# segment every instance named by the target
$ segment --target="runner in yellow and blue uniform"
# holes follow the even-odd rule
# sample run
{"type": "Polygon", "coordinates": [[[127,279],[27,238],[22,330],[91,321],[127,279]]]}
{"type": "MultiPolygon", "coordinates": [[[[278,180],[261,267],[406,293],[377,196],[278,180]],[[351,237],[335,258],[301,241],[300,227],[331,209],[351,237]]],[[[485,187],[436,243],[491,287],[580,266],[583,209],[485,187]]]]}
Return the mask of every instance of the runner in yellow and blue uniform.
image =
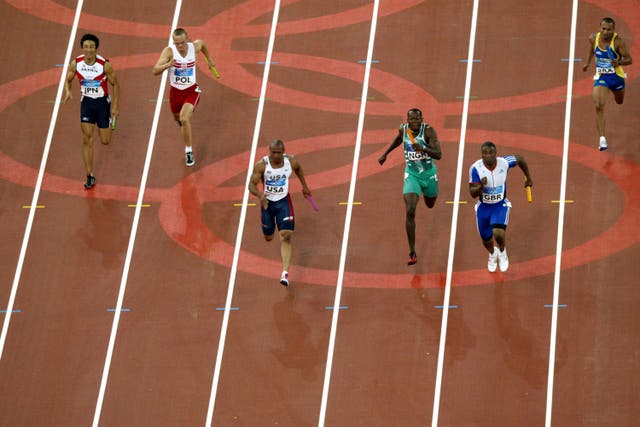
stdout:
{"type": "Polygon", "coordinates": [[[424,194],[425,205],[429,208],[434,207],[438,194],[438,185],[437,170],[434,161],[441,159],[441,149],[435,129],[423,122],[422,112],[416,108],[408,110],[407,117],[407,123],[401,125],[398,131],[398,135],[379,159],[380,166],[385,163],[387,155],[403,143],[406,166],[404,176],[403,194],[406,208],[406,230],[410,251],[408,265],[414,265],[417,261],[417,256],[415,250],[415,212],[421,194],[424,194]]]}
{"type": "Polygon", "coordinates": [[[599,33],[593,34],[589,37],[590,48],[587,59],[583,67],[583,71],[587,70],[594,55],[596,71],[594,78],[593,98],[596,110],[596,123],[600,137],[599,146],[600,151],[606,150],[608,146],[605,134],[605,122],[604,109],[609,91],[611,91],[617,104],[622,104],[624,100],[626,75],[621,65],[632,65],[632,59],[624,41],[615,31],[615,22],[612,18],[606,17],[601,20],[599,33]]]}

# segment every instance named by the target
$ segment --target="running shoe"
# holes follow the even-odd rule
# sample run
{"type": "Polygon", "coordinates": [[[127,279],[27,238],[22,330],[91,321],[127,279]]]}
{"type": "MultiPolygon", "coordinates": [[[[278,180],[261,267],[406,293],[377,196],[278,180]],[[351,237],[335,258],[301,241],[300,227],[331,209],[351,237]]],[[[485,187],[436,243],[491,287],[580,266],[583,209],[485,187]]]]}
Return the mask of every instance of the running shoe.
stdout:
{"type": "Polygon", "coordinates": [[[96,180],[94,176],[92,175],[87,175],[87,179],[85,183],[84,184],[84,188],[88,190],[95,186],[96,180]]]}
{"type": "Polygon", "coordinates": [[[280,280],[280,284],[286,287],[289,285],[288,277],[288,273],[287,271],[283,271],[280,280]]]}
{"type": "Polygon", "coordinates": [[[606,139],[604,136],[601,136],[599,142],[599,151],[603,151],[608,149],[608,147],[606,139]]]}
{"type": "Polygon", "coordinates": [[[489,255],[487,266],[489,272],[495,272],[497,269],[498,265],[499,249],[495,246],[494,249],[493,253],[489,255]]]}
{"type": "Polygon", "coordinates": [[[509,266],[509,260],[507,254],[506,248],[504,248],[504,250],[498,253],[498,261],[499,267],[501,272],[506,272],[509,266]]]}
{"type": "Polygon", "coordinates": [[[192,151],[188,151],[190,152],[185,152],[185,162],[188,167],[190,167],[194,165],[195,163],[194,155],[192,151]]]}
{"type": "Polygon", "coordinates": [[[415,252],[411,252],[409,255],[409,259],[407,263],[407,265],[415,265],[417,262],[417,256],[415,252]]]}

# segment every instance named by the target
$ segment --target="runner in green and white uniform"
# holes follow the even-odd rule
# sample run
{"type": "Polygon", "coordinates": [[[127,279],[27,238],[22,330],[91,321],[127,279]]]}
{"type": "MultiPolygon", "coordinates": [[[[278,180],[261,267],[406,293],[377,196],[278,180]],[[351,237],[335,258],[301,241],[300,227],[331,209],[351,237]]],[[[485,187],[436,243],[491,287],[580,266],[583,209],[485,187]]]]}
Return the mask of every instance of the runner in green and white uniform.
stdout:
{"type": "Polygon", "coordinates": [[[433,209],[438,195],[438,187],[437,170],[434,160],[441,160],[441,148],[435,130],[427,124],[423,123],[422,112],[416,107],[407,112],[407,124],[402,124],[398,131],[398,135],[379,159],[381,166],[385,162],[388,154],[398,146],[403,145],[406,164],[404,178],[403,192],[406,208],[406,230],[410,251],[408,265],[414,265],[417,261],[415,250],[415,212],[421,194],[423,194],[426,206],[433,209]]]}

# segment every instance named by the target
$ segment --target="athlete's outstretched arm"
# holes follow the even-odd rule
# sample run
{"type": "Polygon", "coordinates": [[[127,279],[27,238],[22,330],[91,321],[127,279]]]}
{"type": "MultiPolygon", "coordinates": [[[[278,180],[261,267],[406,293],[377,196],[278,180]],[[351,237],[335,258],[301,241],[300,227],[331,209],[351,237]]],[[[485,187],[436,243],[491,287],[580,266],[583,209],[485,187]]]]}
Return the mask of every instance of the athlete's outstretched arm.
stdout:
{"type": "Polygon", "coordinates": [[[305,196],[311,195],[311,192],[308,187],[305,179],[301,164],[294,155],[289,155],[289,159],[291,163],[292,167],[294,171],[298,177],[302,185],[302,191],[305,196]]]}
{"type": "Polygon", "coordinates": [[[525,160],[521,155],[516,155],[516,160],[518,165],[523,172],[526,178],[524,186],[526,187],[529,186],[529,187],[533,185],[533,184],[528,166],[528,165],[525,160]]]}
{"type": "Polygon", "coordinates": [[[595,43],[595,34],[593,34],[589,36],[589,49],[585,63],[582,68],[583,72],[587,70],[592,60],[594,55],[595,43]]]}
{"type": "Polygon", "coordinates": [[[267,209],[268,205],[268,201],[265,196],[264,193],[259,190],[257,186],[262,179],[266,166],[264,160],[261,160],[255,164],[254,169],[252,173],[248,187],[249,192],[254,195],[260,199],[263,208],[267,209]]]}
{"type": "Polygon", "coordinates": [[[385,151],[380,157],[378,161],[380,165],[383,165],[386,160],[387,155],[396,148],[402,144],[403,136],[403,131],[402,126],[401,126],[398,132],[398,134],[393,141],[385,151]]]}

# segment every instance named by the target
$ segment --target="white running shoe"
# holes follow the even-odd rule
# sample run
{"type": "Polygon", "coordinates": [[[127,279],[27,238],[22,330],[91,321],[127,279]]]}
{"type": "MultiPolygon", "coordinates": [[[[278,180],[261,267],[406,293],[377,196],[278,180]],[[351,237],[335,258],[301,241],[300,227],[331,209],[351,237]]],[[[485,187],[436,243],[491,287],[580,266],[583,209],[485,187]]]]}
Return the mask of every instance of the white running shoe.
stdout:
{"type": "Polygon", "coordinates": [[[606,139],[604,136],[601,136],[599,142],[599,151],[603,151],[608,149],[608,147],[606,139]]]}
{"type": "Polygon", "coordinates": [[[498,266],[498,261],[499,249],[495,246],[494,249],[493,253],[489,255],[487,266],[489,272],[493,272],[492,273],[496,271],[498,266]]]}
{"type": "Polygon", "coordinates": [[[498,261],[499,267],[501,272],[506,272],[509,266],[509,262],[507,254],[506,247],[504,250],[498,253],[498,261]]]}
{"type": "Polygon", "coordinates": [[[288,273],[287,271],[283,271],[280,280],[280,284],[286,287],[289,285],[288,277],[288,273]]]}

